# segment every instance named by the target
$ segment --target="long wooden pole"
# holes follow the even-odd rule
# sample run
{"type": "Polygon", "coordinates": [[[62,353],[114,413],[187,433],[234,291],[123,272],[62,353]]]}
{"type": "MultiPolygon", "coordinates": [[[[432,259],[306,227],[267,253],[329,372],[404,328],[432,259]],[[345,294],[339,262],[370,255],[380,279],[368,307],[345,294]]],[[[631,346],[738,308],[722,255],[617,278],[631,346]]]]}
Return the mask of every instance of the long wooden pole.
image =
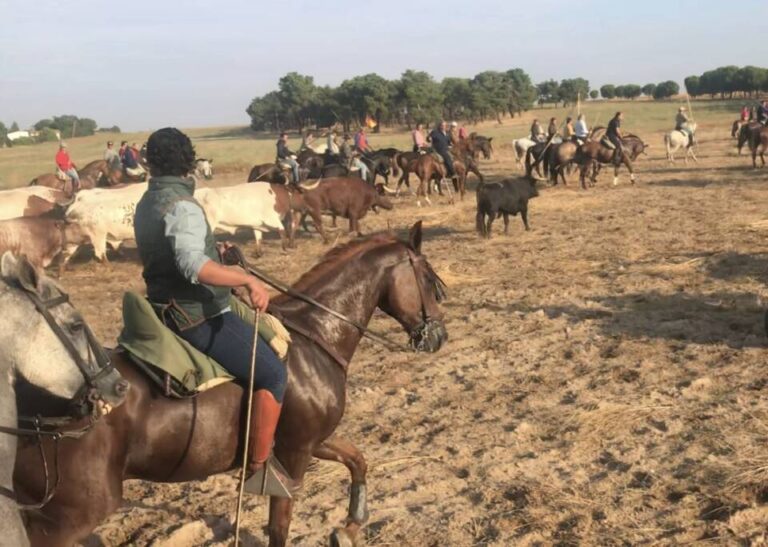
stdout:
{"type": "Polygon", "coordinates": [[[258,327],[260,320],[260,310],[256,308],[255,315],[254,332],[249,376],[249,380],[246,416],[245,439],[243,445],[243,455],[238,495],[235,523],[235,539],[234,546],[239,547],[240,543],[240,528],[241,522],[242,504],[246,479],[248,453],[249,439],[251,432],[251,420],[253,401],[253,394],[255,379],[256,361],[258,338],[258,327]]]}

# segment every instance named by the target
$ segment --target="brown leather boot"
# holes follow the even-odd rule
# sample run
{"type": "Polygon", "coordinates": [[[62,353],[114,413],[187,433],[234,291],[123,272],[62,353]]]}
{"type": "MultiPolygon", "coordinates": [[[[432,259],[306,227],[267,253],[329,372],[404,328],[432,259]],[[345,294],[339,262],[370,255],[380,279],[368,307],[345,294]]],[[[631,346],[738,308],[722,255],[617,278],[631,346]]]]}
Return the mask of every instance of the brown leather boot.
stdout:
{"type": "Polygon", "coordinates": [[[251,417],[250,435],[248,441],[247,477],[245,487],[246,492],[262,495],[292,498],[293,492],[298,488],[294,480],[290,477],[277,459],[271,453],[274,437],[282,406],[268,390],[256,390],[253,395],[254,399],[251,417]]]}

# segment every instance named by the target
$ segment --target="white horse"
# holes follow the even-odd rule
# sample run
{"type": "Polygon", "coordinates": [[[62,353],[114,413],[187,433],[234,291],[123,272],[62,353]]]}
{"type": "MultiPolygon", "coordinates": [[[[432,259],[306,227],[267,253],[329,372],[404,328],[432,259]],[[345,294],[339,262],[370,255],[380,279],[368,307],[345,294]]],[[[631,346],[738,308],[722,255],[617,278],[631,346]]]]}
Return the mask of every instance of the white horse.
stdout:
{"type": "Polygon", "coordinates": [[[513,146],[515,153],[515,158],[516,164],[522,168],[523,164],[523,160],[525,157],[527,150],[531,147],[536,144],[536,141],[526,137],[513,140],[513,146]]]}
{"type": "MultiPolygon", "coordinates": [[[[127,382],[113,369],[96,378],[99,369],[91,364],[90,356],[93,352],[82,318],[72,305],[63,301],[49,308],[49,312],[79,355],[82,364],[77,364],[73,356],[36,308],[31,298],[37,297],[41,302],[64,295],[53,282],[38,273],[25,257],[17,259],[8,251],[0,259],[0,355],[0,427],[16,428],[18,424],[16,400],[16,383],[19,378],[54,396],[69,400],[84,392],[85,373],[91,377],[93,386],[102,397],[101,413],[110,407],[121,403],[128,388],[127,382]]],[[[17,547],[30,545],[13,494],[13,474],[16,454],[17,436],[0,430],[0,521],[2,528],[0,535],[0,547],[17,547]]]]}
{"type": "MultiPolygon", "coordinates": [[[[696,145],[690,145],[688,134],[680,130],[674,130],[664,135],[664,142],[666,150],[667,159],[673,164],[675,160],[674,153],[682,147],[685,148],[685,154],[684,158],[686,165],[688,162],[688,156],[692,157],[695,162],[698,162],[694,149],[696,145]]],[[[695,135],[696,128],[696,124],[693,123],[688,125],[691,133],[695,135]]]]}

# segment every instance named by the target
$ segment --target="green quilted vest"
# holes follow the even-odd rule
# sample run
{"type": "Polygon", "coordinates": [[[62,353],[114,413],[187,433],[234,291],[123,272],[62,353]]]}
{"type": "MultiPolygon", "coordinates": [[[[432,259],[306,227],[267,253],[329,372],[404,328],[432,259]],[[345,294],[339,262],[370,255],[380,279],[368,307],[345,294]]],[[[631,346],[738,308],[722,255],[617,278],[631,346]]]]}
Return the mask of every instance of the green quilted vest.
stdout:
{"type": "MultiPolygon", "coordinates": [[[[191,283],[178,271],[171,242],[166,238],[164,216],[178,200],[194,201],[194,181],[171,176],[151,178],[147,191],[137,205],[134,222],[135,238],[144,269],[143,275],[147,288],[148,299],[157,307],[162,307],[162,320],[172,319],[181,330],[194,326],[209,318],[219,314],[229,306],[231,292],[229,288],[191,283]]],[[[214,261],[220,262],[213,235],[208,224],[205,240],[205,254],[214,261]]]]}

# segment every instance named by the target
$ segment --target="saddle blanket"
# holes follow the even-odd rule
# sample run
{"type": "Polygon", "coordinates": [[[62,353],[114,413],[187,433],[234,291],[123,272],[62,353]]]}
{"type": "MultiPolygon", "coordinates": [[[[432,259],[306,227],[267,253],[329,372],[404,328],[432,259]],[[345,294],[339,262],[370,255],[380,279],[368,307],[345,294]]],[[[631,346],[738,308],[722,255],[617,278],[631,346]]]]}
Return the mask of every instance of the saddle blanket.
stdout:
{"type": "Polygon", "coordinates": [[[615,144],[608,139],[607,137],[603,137],[600,142],[601,142],[601,144],[608,148],[612,150],[615,150],[616,148],[615,144]]]}
{"type": "MultiPolygon", "coordinates": [[[[145,298],[134,292],[125,292],[123,299],[123,329],[118,338],[118,344],[133,357],[144,364],[148,364],[169,375],[178,391],[188,395],[201,392],[234,379],[232,375],[218,363],[189,344],[164,325],[157,315],[151,303],[145,298]]],[[[262,338],[268,342],[280,359],[285,360],[289,347],[290,335],[276,318],[268,314],[262,314],[258,330],[262,338]]],[[[231,310],[247,322],[254,324],[255,312],[238,299],[233,296],[230,302],[231,310]]]]}

